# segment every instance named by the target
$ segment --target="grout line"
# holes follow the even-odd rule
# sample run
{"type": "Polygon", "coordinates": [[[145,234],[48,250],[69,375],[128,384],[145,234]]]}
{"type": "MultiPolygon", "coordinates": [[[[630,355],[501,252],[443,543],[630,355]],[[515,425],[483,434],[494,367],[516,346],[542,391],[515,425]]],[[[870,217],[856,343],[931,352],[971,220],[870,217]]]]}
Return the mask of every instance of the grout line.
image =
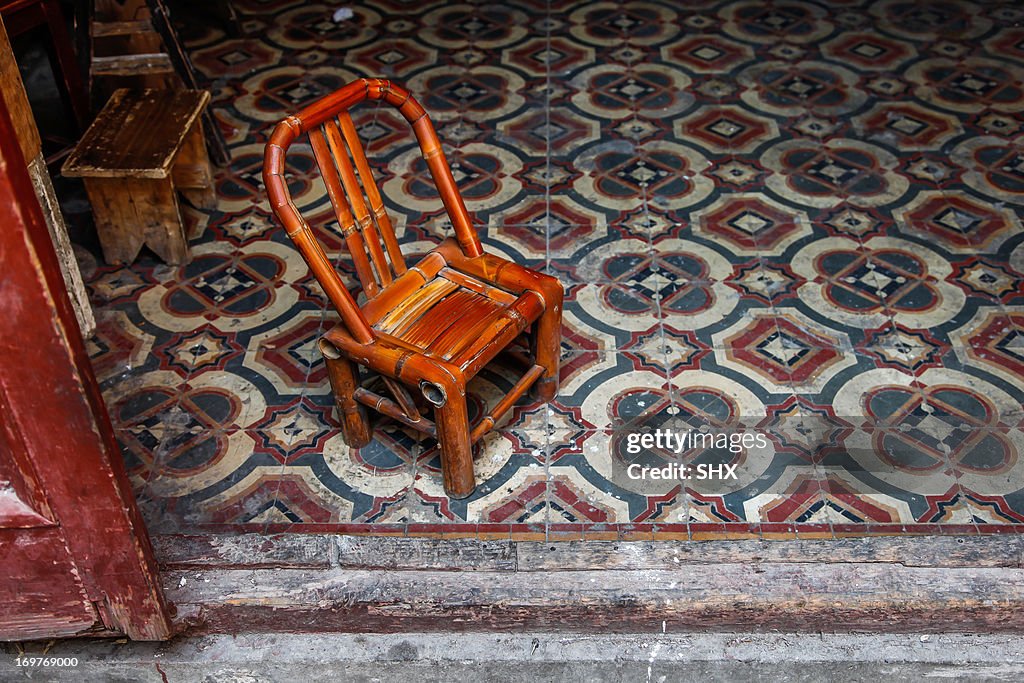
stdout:
{"type": "MultiPolygon", "coordinates": [[[[315,346],[309,352],[310,362],[307,367],[298,400],[295,405],[299,410],[305,402],[310,388],[309,380],[318,350],[315,346]]],[[[288,467],[286,463],[282,462],[278,471],[278,477],[274,491],[274,504],[278,503],[281,484],[288,467]]],[[[329,302],[325,301],[320,310],[320,322],[315,336],[318,340],[324,332],[324,328],[327,317],[327,309],[329,302]]],[[[287,442],[290,453],[293,444],[294,436],[288,436],[287,442]]],[[[271,522],[269,518],[264,524],[262,533],[266,534],[271,522]]]]}
{"type": "MultiPolygon", "coordinates": [[[[552,154],[550,133],[551,101],[551,65],[549,57],[545,62],[545,114],[544,118],[546,127],[545,144],[545,264],[547,272],[551,272],[551,246],[550,242],[552,225],[551,220],[551,158],[552,154]]],[[[545,503],[545,542],[550,541],[550,527],[553,508],[553,487],[550,460],[551,447],[550,438],[552,424],[550,402],[544,406],[545,413],[544,422],[545,426],[544,445],[545,503]]],[[[546,0],[545,13],[545,53],[550,56],[551,44],[551,0],[546,0]]]]}
{"type": "MultiPolygon", "coordinates": [[[[136,496],[137,501],[162,502],[158,505],[161,518],[163,517],[163,503],[171,498],[159,498],[151,495],[155,482],[164,475],[170,463],[169,453],[165,452],[165,447],[168,442],[180,434],[180,430],[174,430],[169,434],[165,433],[155,449],[153,463],[150,469],[150,474],[143,487],[136,496]]],[[[191,362],[184,377],[178,386],[178,391],[173,405],[166,415],[173,417],[181,413],[186,415],[183,405],[183,399],[188,390],[188,386],[192,379],[199,376],[191,362]]],[[[167,339],[171,339],[178,335],[184,337],[195,332],[198,327],[191,330],[178,332],[172,331],[167,339]]],[[[130,303],[139,319],[146,319],[138,310],[138,296],[130,303]]],[[[171,279],[170,274],[164,282],[174,282],[180,284],[183,279],[176,276],[171,279]]],[[[185,265],[175,267],[174,273],[184,272],[185,265]]],[[[209,321],[204,320],[200,327],[213,326],[209,321]]],[[[115,434],[128,430],[115,426],[115,434]]],[[[231,256],[232,267],[237,263],[237,256],[231,256]]],[[[153,287],[160,287],[164,283],[159,283],[153,287]]],[[[160,420],[163,425],[167,424],[166,420],[160,420]]]]}

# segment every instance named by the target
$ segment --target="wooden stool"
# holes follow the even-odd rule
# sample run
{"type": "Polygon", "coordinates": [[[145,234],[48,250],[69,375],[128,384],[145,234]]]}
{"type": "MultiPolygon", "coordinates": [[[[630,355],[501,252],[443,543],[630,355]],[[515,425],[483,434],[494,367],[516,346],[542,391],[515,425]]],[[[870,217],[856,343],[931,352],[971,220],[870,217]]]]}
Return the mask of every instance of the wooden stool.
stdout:
{"type": "Polygon", "coordinates": [[[191,260],[188,243],[180,213],[176,191],[180,191],[194,204],[202,208],[213,208],[216,201],[211,170],[199,118],[210,100],[209,92],[193,90],[174,91],[146,90],[134,93],[126,89],[116,91],[85,134],[62,168],[63,176],[83,178],[91,202],[100,243],[107,263],[131,263],[145,244],[169,264],[179,265],[191,260]]]}

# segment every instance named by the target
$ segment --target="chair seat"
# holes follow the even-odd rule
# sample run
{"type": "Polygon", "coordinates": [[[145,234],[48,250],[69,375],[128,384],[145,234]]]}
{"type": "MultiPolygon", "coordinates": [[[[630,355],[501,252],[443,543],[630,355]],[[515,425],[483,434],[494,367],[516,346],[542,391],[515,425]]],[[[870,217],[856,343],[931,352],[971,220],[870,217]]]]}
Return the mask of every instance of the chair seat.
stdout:
{"type": "MultiPolygon", "coordinates": [[[[534,321],[544,309],[540,307],[523,306],[523,301],[536,295],[529,291],[519,296],[478,278],[445,266],[410,294],[406,293],[389,309],[368,317],[374,330],[388,334],[422,350],[427,355],[444,360],[462,368],[484,364],[500,351],[501,347],[490,348],[496,338],[520,333],[534,321]]],[[[379,296],[387,301],[389,293],[386,288],[379,296]]]]}

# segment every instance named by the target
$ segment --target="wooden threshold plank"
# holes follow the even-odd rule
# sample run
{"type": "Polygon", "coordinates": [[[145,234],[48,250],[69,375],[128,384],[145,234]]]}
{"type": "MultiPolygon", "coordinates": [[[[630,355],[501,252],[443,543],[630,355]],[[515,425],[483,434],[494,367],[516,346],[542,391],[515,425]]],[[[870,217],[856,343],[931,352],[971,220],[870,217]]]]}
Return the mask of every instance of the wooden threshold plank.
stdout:
{"type": "Polygon", "coordinates": [[[526,628],[552,628],[569,631],[610,633],[654,629],[719,631],[753,629],[901,632],[948,627],[955,623],[958,630],[985,632],[1019,631],[1024,624],[1024,570],[1013,568],[928,568],[876,563],[778,564],[729,563],[715,566],[683,565],[671,570],[533,572],[464,572],[316,569],[255,569],[203,570],[202,580],[191,580],[188,570],[162,573],[167,596],[196,620],[192,627],[199,632],[319,631],[395,632],[400,631],[514,631],[526,628]]]}
{"type": "Polygon", "coordinates": [[[251,534],[207,534],[201,535],[161,534],[151,536],[155,554],[162,567],[186,568],[191,567],[287,567],[326,568],[332,566],[332,540],[329,536],[309,534],[285,534],[273,535],[251,534]]]}
{"type": "Polygon", "coordinates": [[[174,568],[198,566],[227,568],[273,566],[416,570],[426,569],[543,572],[591,570],[627,571],[636,570],[671,570],[682,564],[712,566],[724,563],[781,564],[889,563],[921,567],[1024,567],[1024,539],[1018,536],[912,537],[873,537],[830,540],[802,540],[644,541],[624,542],[616,541],[540,542],[528,541],[392,537],[296,533],[271,535],[249,534],[153,535],[155,552],[163,567],[174,568]]]}
{"type": "Polygon", "coordinates": [[[771,540],[749,539],[740,540],[619,542],[615,541],[571,541],[554,543],[522,542],[517,545],[517,566],[520,571],[551,571],[593,569],[669,569],[680,564],[692,563],[713,565],[732,562],[769,563],[891,563],[924,567],[1024,567],[1024,537],[1011,536],[947,536],[877,537],[826,539],[771,540]]]}

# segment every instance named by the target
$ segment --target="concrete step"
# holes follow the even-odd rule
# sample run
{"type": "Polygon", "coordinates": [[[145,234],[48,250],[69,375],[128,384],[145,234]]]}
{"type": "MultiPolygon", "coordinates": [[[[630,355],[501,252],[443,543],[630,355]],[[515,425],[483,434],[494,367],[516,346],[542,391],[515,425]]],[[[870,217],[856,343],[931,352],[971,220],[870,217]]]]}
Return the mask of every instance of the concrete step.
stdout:
{"type": "MultiPolygon", "coordinates": [[[[0,665],[0,680],[199,682],[372,681],[403,680],[429,682],[478,681],[518,683],[529,681],[768,681],[879,680],[894,681],[918,679],[1024,681],[1024,637],[1019,635],[921,634],[684,634],[662,633],[575,636],[550,633],[495,634],[470,632],[459,634],[287,634],[211,635],[183,638],[167,643],[131,643],[124,641],[64,641],[51,645],[45,655],[52,658],[77,658],[77,667],[13,667],[16,645],[7,645],[8,655],[0,665]]],[[[26,644],[26,656],[40,656],[45,644],[26,644]]]]}

